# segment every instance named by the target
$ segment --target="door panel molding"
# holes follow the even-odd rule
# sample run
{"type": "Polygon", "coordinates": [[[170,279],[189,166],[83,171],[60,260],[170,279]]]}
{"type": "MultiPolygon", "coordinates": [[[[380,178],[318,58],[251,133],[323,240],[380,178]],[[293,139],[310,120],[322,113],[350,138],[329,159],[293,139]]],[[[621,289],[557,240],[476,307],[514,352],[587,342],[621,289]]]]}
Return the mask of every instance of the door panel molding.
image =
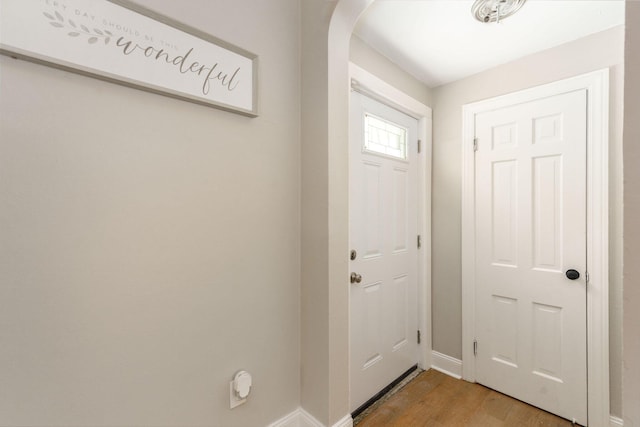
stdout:
{"type": "Polygon", "coordinates": [[[608,172],[609,88],[609,69],[604,69],[560,81],[463,106],[462,173],[462,306],[463,327],[462,378],[475,383],[476,372],[473,343],[476,335],[475,328],[475,260],[475,165],[474,158],[475,116],[481,113],[583,89],[587,91],[587,260],[589,276],[587,288],[587,341],[588,417],[590,425],[608,425],[610,421],[609,408],[609,351],[608,264],[609,260],[608,247],[608,172]]]}

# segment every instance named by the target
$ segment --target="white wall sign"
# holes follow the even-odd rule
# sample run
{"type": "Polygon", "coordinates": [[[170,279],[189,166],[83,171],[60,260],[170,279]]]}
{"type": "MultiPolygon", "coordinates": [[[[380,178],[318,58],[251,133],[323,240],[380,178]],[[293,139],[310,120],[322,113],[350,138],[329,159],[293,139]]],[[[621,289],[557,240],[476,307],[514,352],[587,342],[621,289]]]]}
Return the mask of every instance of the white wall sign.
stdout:
{"type": "Polygon", "coordinates": [[[254,117],[257,116],[257,56],[207,34],[124,0],[0,0],[0,52],[7,55],[24,58],[138,88],[254,117]]]}

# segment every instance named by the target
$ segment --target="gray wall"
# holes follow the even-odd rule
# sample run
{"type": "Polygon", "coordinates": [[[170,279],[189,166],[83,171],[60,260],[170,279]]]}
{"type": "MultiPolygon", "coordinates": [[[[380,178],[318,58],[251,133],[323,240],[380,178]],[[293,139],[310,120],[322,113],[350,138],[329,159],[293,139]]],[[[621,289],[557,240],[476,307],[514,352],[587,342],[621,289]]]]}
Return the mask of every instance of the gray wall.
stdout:
{"type": "Polygon", "coordinates": [[[328,137],[328,69],[327,62],[328,54],[327,35],[330,19],[336,2],[308,0],[301,0],[301,85],[302,107],[301,134],[301,217],[302,221],[301,236],[302,261],[301,266],[301,383],[301,406],[324,424],[330,424],[330,377],[329,285],[328,236],[329,232],[328,203],[328,154],[326,141],[328,137]]]}
{"type": "Polygon", "coordinates": [[[625,181],[624,196],[624,227],[625,231],[624,272],[624,377],[623,383],[624,397],[624,427],[640,427],[640,262],[640,189],[640,17],[640,2],[627,0],[626,5],[625,83],[624,116],[624,177],[625,181]]]}
{"type": "Polygon", "coordinates": [[[350,61],[354,63],[384,81],[424,104],[430,107],[432,106],[432,91],[423,83],[402,69],[393,62],[375,50],[354,34],[351,38],[350,47],[350,61]]]}
{"type": "Polygon", "coordinates": [[[617,27],[495,68],[433,90],[434,104],[433,215],[433,275],[433,350],[460,359],[462,354],[461,331],[461,273],[460,222],[462,105],[469,103],[604,68],[610,68],[610,238],[610,343],[611,413],[620,416],[622,412],[621,382],[622,340],[622,140],[623,41],[624,29],[617,27]]]}
{"type": "Polygon", "coordinates": [[[300,290],[300,134],[299,4],[297,0],[190,0],[139,0],[142,4],[260,55],[260,118],[248,118],[1,56],[0,149],[0,425],[112,425],[147,425],[238,426],[265,425],[300,406],[299,346],[300,290]],[[247,405],[228,410],[229,380],[239,368],[251,371],[255,384],[247,405]]]}

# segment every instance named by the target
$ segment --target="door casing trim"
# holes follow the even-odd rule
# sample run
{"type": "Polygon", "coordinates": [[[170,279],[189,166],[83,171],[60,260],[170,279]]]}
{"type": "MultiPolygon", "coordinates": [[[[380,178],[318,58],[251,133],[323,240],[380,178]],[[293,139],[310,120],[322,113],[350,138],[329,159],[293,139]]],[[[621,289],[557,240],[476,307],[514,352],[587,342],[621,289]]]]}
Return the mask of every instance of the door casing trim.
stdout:
{"type": "Polygon", "coordinates": [[[587,89],[587,261],[589,281],[587,288],[587,401],[589,425],[606,425],[610,422],[609,407],[609,285],[608,270],[609,256],[608,215],[609,201],[608,197],[609,127],[609,68],[593,72],[501,96],[469,104],[463,105],[462,173],[462,327],[462,375],[465,380],[475,382],[475,360],[473,352],[473,343],[475,335],[475,206],[475,168],[473,144],[475,133],[475,116],[480,113],[582,89],[587,89]]]}
{"type": "Polygon", "coordinates": [[[421,152],[418,156],[418,232],[422,238],[422,245],[418,253],[418,323],[421,333],[421,341],[418,347],[419,354],[418,365],[421,369],[429,369],[431,365],[432,343],[431,320],[431,177],[432,141],[432,109],[394,87],[353,63],[349,63],[349,70],[350,78],[357,81],[360,89],[373,96],[382,102],[411,116],[418,120],[418,136],[422,143],[421,152]]]}

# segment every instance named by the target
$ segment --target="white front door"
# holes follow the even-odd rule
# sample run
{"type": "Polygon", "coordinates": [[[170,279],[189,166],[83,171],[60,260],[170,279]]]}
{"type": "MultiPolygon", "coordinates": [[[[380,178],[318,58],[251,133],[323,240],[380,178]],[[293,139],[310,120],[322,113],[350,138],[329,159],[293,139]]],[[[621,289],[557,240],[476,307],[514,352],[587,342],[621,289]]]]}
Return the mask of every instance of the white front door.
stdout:
{"type": "Polygon", "coordinates": [[[586,90],[579,90],[476,115],[475,125],[477,141],[475,189],[476,201],[476,335],[477,340],[476,379],[479,383],[583,425],[587,424],[586,284],[586,177],[587,105],[586,90]]]}
{"type": "Polygon", "coordinates": [[[351,409],[355,410],[418,362],[417,331],[418,327],[417,272],[418,261],[417,242],[417,120],[356,92],[352,92],[350,112],[350,187],[349,191],[351,260],[350,268],[356,281],[350,285],[350,359],[351,409]]]}

